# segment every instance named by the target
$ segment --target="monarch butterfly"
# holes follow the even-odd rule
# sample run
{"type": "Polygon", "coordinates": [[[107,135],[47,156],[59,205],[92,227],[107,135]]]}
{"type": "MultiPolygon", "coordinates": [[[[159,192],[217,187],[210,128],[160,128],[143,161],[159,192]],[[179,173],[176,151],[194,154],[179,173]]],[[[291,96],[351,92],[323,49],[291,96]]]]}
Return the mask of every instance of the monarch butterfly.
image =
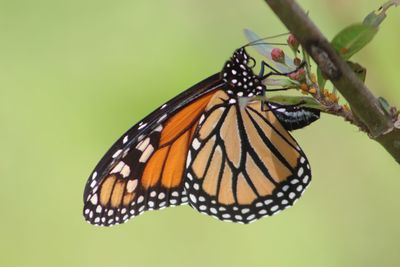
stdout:
{"type": "Polygon", "coordinates": [[[190,88],[157,109],[122,135],[103,157],[89,177],[84,192],[84,217],[89,223],[102,226],[109,226],[122,223],[149,210],[155,210],[187,203],[200,212],[224,221],[243,223],[249,223],[262,217],[274,214],[293,204],[301,195],[311,180],[310,166],[305,155],[288,131],[301,128],[311,123],[319,118],[319,111],[299,106],[286,106],[275,103],[252,100],[243,106],[239,102],[240,98],[264,95],[266,89],[261,75],[255,75],[253,69],[256,62],[246,51],[246,45],[234,51],[222,70],[190,88]]]}

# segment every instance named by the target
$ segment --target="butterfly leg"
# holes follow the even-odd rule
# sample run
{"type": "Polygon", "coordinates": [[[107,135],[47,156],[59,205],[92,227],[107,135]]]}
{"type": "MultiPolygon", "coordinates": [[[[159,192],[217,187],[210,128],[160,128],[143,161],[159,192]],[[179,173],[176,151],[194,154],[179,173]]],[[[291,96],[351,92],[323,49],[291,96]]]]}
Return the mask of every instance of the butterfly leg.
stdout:
{"type": "Polygon", "coordinates": [[[284,73],[277,70],[266,62],[264,61],[261,62],[261,67],[259,75],[260,79],[263,80],[271,76],[287,76],[298,71],[299,70],[304,67],[305,63],[306,62],[302,62],[295,70],[288,72],[284,73]],[[271,71],[266,74],[264,74],[265,70],[265,66],[266,67],[273,71],[271,71]]]}
{"type": "Polygon", "coordinates": [[[259,77],[265,78],[270,76],[273,75],[282,75],[283,73],[277,70],[269,64],[267,62],[263,61],[262,60],[260,70],[259,77]],[[267,73],[265,76],[265,69],[266,67],[273,71],[267,73]]]}

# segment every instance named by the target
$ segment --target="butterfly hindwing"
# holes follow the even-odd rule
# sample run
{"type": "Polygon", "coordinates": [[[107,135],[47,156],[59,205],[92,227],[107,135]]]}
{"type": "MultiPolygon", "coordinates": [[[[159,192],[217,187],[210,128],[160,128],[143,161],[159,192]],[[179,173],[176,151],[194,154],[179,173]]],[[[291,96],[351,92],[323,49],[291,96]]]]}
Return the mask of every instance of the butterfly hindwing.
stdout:
{"type": "Polygon", "coordinates": [[[307,159],[295,141],[279,121],[271,110],[262,111],[261,101],[250,102],[246,107],[240,107],[237,103],[229,104],[230,97],[222,91],[215,94],[205,111],[197,132],[194,137],[190,150],[191,156],[189,160],[188,179],[186,186],[190,205],[194,207],[201,212],[215,217],[221,220],[248,223],[261,217],[271,215],[292,205],[300,196],[311,180],[311,174],[307,159]]]}

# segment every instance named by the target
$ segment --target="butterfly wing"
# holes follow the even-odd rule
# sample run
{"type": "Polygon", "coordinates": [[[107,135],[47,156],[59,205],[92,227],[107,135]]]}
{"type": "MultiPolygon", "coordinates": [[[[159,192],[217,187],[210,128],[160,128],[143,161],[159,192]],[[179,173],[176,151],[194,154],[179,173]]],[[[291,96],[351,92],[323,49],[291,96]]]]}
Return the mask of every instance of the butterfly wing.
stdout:
{"type": "Polygon", "coordinates": [[[235,101],[230,101],[230,97],[223,91],[217,91],[207,106],[200,120],[200,124],[191,145],[187,163],[188,167],[187,183],[185,185],[189,198],[189,204],[202,213],[208,214],[221,220],[248,223],[264,216],[271,215],[292,205],[301,195],[311,180],[311,171],[305,155],[298,145],[271,110],[263,111],[259,100],[249,103],[243,108],[235,101]]]}
{"type": "Polygon", "coordinates": [[[84,217],[91,224],[106,226],[125,222],[131,217],[136,216],[147,210],[158,209],[170,206],[175,206],[187,202],[183,185],[183,179],[187,155],[194,131],[197,126],[200,116],[216,90],[221,86],[219,74],[215,74],[184,92],[163,105],[129,130],[114,144],[97,165],[87,182],[84,193],[84,217]]]}

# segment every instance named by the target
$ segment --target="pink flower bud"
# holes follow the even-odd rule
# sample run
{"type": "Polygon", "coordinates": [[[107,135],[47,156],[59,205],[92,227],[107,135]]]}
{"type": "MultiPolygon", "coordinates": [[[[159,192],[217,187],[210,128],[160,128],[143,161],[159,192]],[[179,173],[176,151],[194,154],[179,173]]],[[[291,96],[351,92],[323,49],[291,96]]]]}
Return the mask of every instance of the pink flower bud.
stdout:
{"type": "Polygon", "coordinates": [[[278,48],[273,48],[271,52],[271,57],[273,61],[281,63],[285,63],[285,55],[282,49],[278,48]]]}
{"type": "Polygon", "coordinates": [[[301,81],[305,79],[305,70],[302,68],[297,71],[288,75],[290,79],[298,81],[301,81]]]}
{"type": "Polygon", "coordinates": [[[295,58],[294,58],[293,62],[296,66],[300,66],[301,62],[301,59],[297,57],[295,58]]]}
{"type": "Polygon", "coordinates": [[[297,40],[294,36],[295,35],[290,34],[287,40],[287,42],[290,48],[295,52],[297,52],[299,46],[299,42],[297,40]]]}

